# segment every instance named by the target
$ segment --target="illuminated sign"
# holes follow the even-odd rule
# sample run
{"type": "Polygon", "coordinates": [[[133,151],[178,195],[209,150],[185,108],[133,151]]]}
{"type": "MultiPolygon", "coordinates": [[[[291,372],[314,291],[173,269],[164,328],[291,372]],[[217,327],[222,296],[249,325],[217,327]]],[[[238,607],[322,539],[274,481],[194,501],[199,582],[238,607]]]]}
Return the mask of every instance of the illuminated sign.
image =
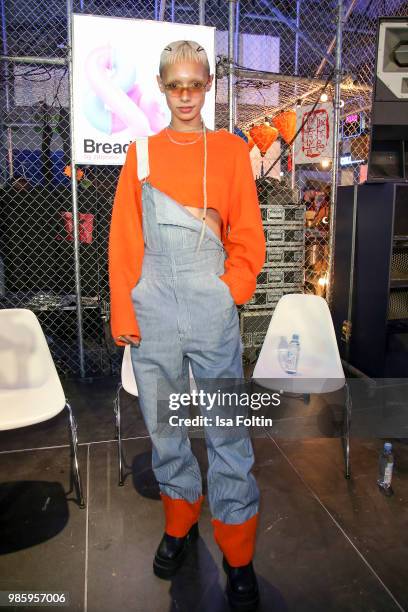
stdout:
{"type": "Polygon", "coordinates": [[[356,164],[364,163],[365,160],[361,159],[353,159],[351,155],[340,156],[340,164],[342,167],[351,165],[356,164]]]}
{"type": "Polygon", "coordinates": [[[362,113],[355,113],[347,116],[342,122],[342,136],[343,140],[355,138],[359,136],[363,132],[365,125],[364,118],[362,113]]]}

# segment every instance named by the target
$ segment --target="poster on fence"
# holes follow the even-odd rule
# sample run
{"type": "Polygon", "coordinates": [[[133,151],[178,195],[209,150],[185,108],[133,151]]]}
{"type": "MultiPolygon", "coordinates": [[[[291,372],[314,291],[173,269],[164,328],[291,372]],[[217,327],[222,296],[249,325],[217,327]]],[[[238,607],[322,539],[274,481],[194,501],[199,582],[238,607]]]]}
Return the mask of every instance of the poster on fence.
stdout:
{"type": "Polygon", "coordinates": [[[313,105],[298,107],[296,112],[297,116],[296,123],[296,132],[303,126],[295,141],[295,164],[302,164],[319,163],[324,158],[332,159],[333,149],[333,103],[321,103],[313,110],[313,105]]]}
{"type": "MultiPolygon", "coordinates": [[[[155,134],[168,125],[171,117],[164,95],[160,91],[156,77],[159,72],[159,61],[161,52],[166,45],[175,40],[193,40],[199,42],[206,50],[210,64],[211,74],[215,74],[215,27],[180,24],[169,22],[74,14],[73,19],[73,100],[74,156],[76,164],[109,165],[122,165],[129,145],[136,137],[155,134]]],[[[213,83],[201,112],[203,118],[208,128],[214,129],[215,117],[215,87],[213,83]]]]}

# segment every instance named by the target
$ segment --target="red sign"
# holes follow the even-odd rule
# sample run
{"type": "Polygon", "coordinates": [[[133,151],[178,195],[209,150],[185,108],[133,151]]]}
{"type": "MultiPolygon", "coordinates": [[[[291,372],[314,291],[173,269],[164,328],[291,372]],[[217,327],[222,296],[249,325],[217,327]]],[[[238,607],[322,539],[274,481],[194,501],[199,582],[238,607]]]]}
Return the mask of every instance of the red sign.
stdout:
{"type": "MultiPolygon", "coordinates": [[[[94,215],[90,213],[79,213],[79,238],[80,242],[88,244],[92,242],[93,236],[92,238],[93,229],[94,215]]],[[[65,234],[64,238],[59,235],[58,234],[57,239],[65,239],[69,241],[73,241],[73,220],[72,213],[68,211],[61,211],[61,215],[64,222],[65,234]]]]}

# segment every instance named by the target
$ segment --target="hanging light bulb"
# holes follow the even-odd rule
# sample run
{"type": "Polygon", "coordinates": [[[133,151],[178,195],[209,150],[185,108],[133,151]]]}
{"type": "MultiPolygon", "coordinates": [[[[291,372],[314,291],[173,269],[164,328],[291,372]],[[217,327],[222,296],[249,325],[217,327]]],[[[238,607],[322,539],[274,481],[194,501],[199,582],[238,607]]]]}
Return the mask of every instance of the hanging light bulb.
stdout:
{"type": "Polygon", "coordinates": [[[321,162],[321,167],[327,169],[330,165],[330,159],[328,158],[322,158],[321,162]]]}
{"type": "Polygon", "coordinates": [[[322,93],[320,97],[320,101],[323,102],[323,103],[328,101],[328,95],[326,93],[322,93]]]}

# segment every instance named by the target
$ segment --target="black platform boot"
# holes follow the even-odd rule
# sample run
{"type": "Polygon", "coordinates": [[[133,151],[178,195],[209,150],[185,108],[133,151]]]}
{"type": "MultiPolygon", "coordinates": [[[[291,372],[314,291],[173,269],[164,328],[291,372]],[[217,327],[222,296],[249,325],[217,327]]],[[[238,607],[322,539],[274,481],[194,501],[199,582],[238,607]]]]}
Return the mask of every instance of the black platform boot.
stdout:
{"type": "Polygon", "coordinates": [[[259,594],[257,580],[253,567],[252,562],[244,566],[234,567],[230,566],[224,555],[223,560],[223,567],[227,576],[226,592],[230,607],[235,611],[244,612],[251,612],[257,609],[259,602],[259,594]]]}
{"type": "Polygon", "coordinates": [[[177,537],[169,535],[165,532],[156,552],[153,564],[153,569],[156,576],[165,579],[171,578],[176,572],[183,562],[190,544],[199,537],[198,523],[194,523],[185,537],[177,537]]]}

